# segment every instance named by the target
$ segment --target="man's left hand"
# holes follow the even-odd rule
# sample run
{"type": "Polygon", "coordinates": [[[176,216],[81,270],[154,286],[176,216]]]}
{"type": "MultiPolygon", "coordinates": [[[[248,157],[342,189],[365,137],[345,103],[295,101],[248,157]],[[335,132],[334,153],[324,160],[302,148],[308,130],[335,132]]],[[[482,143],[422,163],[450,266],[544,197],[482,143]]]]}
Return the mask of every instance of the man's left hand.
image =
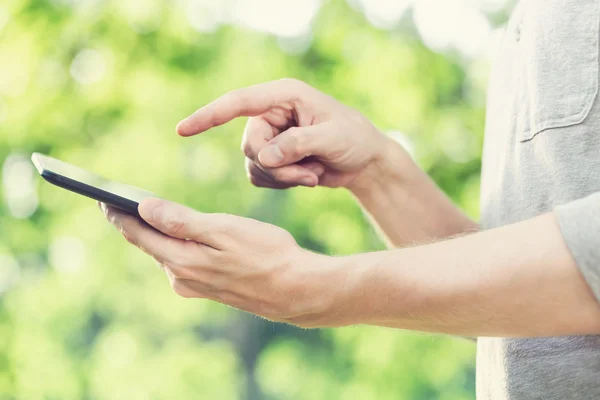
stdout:
{"type": "Polygon", "coordinates": [[[139,213],[148,224],[115,208],[100,204],[108,220],[118,228],[128,241],[153,257],[168,275],[172,287],[176,293],[187,298],[205,298],[232,306],[275,321],[286,322],[305,327],[327,326],[331,324],[329,316],[343,296],[339,279],[344,279],[346,273],[332,263],[333,257],[318,255],[302,249],[288,232],[278,227],[250,219],[224,214],[203,214],[177,204],[157,199],[148,199],[140,204],[139,213]]]}

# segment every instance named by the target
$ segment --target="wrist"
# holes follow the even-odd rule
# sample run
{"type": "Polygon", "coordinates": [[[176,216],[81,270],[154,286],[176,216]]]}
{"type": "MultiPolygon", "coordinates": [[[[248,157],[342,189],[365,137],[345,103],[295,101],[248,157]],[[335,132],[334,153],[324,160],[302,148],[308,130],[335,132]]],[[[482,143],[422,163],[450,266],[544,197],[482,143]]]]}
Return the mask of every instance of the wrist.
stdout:
{"type": "Polygon", "coordinates": [[[413,263],[410,250],[397,250],[367,253],[340,257],[327,256],[310,253],[309,263],[301,266],[302,275],[294,277],[294,281],[301,284],[304,301],[296,317],[290,318],[289,322],[305,328],[326,328],[356,325],[368,325],[389,326],[419,330],[418,320],[414,320],[416,315],[427,317],[429,305],[447,291],[435,287],[427,283],[435,277],[426,278],[408,266],[413,263]]]}
{"type": "Polygon", "coordinates": [[[294,269],[298,272],[290,276],[294,288],[291,292],[296,294],[291,300],[298,303],[292,306],[295,310],[294,317],[288,319],[290,323],[307,328],[327,328],[353,325],[362,323],[361,300],[361,291],[364,269],[361,264],[352,262],[350,257],[340,257],[321,255],[304,250],[305,254],[299,258],[299,264],[294,269]]]}
{"type": "Polygon", "coordinates": [[[381,134],[381,139],[376,147],[372,160],[357,175],[345,188],[359,198],[370,195],[374,192],[384,190],[392,184],[404,186],[410,186],[422,179],[424,173],[416,164],[412,158],[402,146],[391,138],[385,135],[381,134]]]}

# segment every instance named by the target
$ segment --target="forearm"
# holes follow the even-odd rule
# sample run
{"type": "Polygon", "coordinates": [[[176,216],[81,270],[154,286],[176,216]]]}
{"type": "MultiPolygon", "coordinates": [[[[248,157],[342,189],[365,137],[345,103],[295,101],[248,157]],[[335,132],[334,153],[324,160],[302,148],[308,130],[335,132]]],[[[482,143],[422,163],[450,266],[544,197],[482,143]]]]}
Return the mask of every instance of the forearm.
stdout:
{"type": "Polygon", "coordinates": [[[385,153],[371,168],[349,187],[350,190],[386,238],[392,247],[399,247],[453,236],[478,230],[477,224],[462,213],[436,185],[407,155],[399,145],[390,140],[385,153]]]}
{"type": "Polygon", "coordinates": [[[354,315],[352,323],[370,324],[415,330],[466,336],[493,336],[512,337],[553,336],[600,333],[600,307],[576,265],[562,238],[553,214],[548,214],[522,223],[425,246],[347,257],[338,260],[348,269],[347,282],[349,297],[344,302],[344,309],[336,313],[354,315]]]}

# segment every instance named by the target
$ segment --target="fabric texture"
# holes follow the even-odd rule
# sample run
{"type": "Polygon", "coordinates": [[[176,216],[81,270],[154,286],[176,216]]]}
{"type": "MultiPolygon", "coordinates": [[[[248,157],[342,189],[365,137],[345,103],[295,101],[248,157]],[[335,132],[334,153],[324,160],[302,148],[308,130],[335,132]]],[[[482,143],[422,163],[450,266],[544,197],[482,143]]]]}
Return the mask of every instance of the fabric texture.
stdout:
{"type": "Polygon", "coordinates": [[[596,296],[600,301],[600,193],[596,193],[580,200],[561,206],[557,207],[556,212],[558,222],[563,236],[581,271],[596,296]]]}
{"type": "MultiPolygon", "coordinates": [[[[599,78],[600,0],[522,0],[514,10],[495,60],[489,87],[481,192],[482,228],[488,229],[532,218],[541,214],[554,211],[563,237],[588,284],[600,301],[600,103],[598,98],[599,78]]],[[[477,344],[477,399],[482,400],[529,400],[600,399],[600,336],[582,336],[528,339],[479,338],[477,344]]]]}

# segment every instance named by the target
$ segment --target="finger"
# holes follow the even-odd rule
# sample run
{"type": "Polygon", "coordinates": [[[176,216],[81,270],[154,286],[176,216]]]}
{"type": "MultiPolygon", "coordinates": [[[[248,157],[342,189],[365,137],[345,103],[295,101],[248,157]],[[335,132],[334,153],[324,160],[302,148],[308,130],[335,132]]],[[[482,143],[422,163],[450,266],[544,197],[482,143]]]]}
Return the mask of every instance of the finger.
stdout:
{"type": "Polygon", "coordinates": [[[204,256],[200,246],[196,243],[174,239],[159,232],[145,224],[136,217],[130,215],[110,206],[103,205],[103,209],[107,218],[125,237],[128,241],[156,259],[162,264],[179,265],[191,265],[202,260],[204,256]]]}
{"type": "Polygon", "coordinates": [[[327,123],[304,127],[295,127],[291,128],[272,139],[267,146],[259,152],[258,158],[261,165],[268,168],[272,168],[292,164],[312,155],[321,156],[330,152],[336,145],[335,124],[327,123]]]}
{"type": "Polygon", "coordinates": [[[187,298],[195,298],[206,299],[220,303],[222,303],[213,289],[204,284],[193,280],[177,278],[173,277],[169,277],[170,283],[172,288],[175,293],[182,297],[187,298]]]}
{"type": "Polygon", "coordinates": [[[176,277],[171,273],[167,270],[167,275],[171,287],[174,292],[181,297],[186,298],[203,298],[203,296],[194,288],[189,284],[190,281],[180,279],[176,277]]]}
{"type": "Polygon", "coordinates": [[[318,185],[320,176],[324,171],[324,167],[316,161],[306,165],[300,165],[294,164],[277,168],[270,169],[264,168],[247,159],[247,169],[249,173],[249,178],[252,184],[256,186],[263,187],[267,184],[271,187],[282,189],[300,185],[310,187],[318,185]]]}
{"type": "Polygon", "coordinates": [[[169,279],[171,287],[175,293],[181,297],[186,298],[201,298],[203,297],[196,289],[189,285],[189,281],[176,278],[169,275],[169,279]]]}
{"type": "Polygon", "coordinates": [[[297,99],[302,93],[307,91],[309,86],[299,81],[291,79],[283,79],[232,91],[201,108],[189,117],[178,124],[177,131],[181,136],[189,136],[203,132],[213,127],[221,125],[241,116],[257,116],[282,103],[291,102],[297,99]]]}
{"type": "Polygon", "coordinates": [[[222,237],[232,235],[239,231],[238,225],[243,219],[231,215],[221,214],[203,214],[184,206],[161,199],[151,198],[145,200],[137,207],[142,218],[152,226],[164,234],[174,238],[180,239],[191,240],[218,249],[222,249],[222,237]]]}
{"type": "MultiPolygon", "coordinates": [[[[214,270],[222,268],[218,264],[216,256],[213,265],[204,265],[184,266],[173,264],[160,264],[162,269],[168,275],[174,278],[204,282],[208,281],[214,274],[214,270]]],[[[210,250],[217,251],[212,249],[210,250]]]]}
{"type": "Polygon", "coordinates": [[[275,135],[276,133],[274,128],[266,120],[261,117],[253,117],[248,120],[245,128],[242,140],[242,150],[246,157],[253,161],[256,161],[258,154],[275,135]]]}
{"type": "Polygon", "coordinates": [[[320,162],[316,160],[312,160],[308,159],[309,160],[304,160],[298,163],[300,166],[311,171],[312,172],[319,178],[325,173],[326,169],[324,165],[320,162]]]}
{"type": "Polygon", "coordinates": [[[324,170],[323,165],[317,162],[309,162],[302,165],[292,165],[268,170],[256,164],[257,160],[257,155],[278,132],[278,130],[262,117],[254,117],[249,119],[245,129],[242,144],[242,149],[247,158],[247,169],[250,181],[256,186],[265,187],[264,186],[282,188],[278,186],[290,187],[299,185],[313,187],[317,185],[319,180],[319,176],[323,174],[324,170]],[[285,185],[277,184],[281,183],[285,185]]]}
{"type": "Polygon", "coordinates": [[[292,186],[277,181],[259,166],[251,160],[247,158],[246,161],[246,169],[248,178],[252,185],[263,188],[280,189],[286,189],[292,186]]]}

